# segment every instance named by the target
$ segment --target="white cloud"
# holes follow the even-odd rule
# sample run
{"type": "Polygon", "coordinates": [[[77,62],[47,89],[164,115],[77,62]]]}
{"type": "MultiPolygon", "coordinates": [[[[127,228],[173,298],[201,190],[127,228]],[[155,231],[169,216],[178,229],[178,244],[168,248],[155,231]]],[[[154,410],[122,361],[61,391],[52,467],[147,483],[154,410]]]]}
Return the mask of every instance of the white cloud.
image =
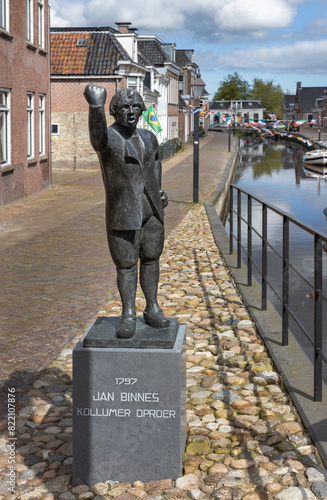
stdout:
{"type": "Polygon", "coordinates": [[[214,1],[213,3],[215,7],[213,10],[214,19],[216,24],[222,30],[228,32],[261,32],[268,29],[279,28],[283,28],[290,25],[296,13],[296,9],[283,0],[251,0],[230,0],[228,3],[223,0],[218,2],[214,1]]]}
{"type": "Polygon", "coordinates": [[[52,0],[52,6],[54,10],[52,25],[60,21],[71,26],[114,26],[114,22],[132,22],[134,27],[157,34],[179,30],[188,31],[193,34],[206,26],[206,31],[203,35],[221,33],[225,34],[244,33],[255,36],[273,28],[284,28],[290,25],[296,13],[296,9],[289,0],[223,0],[188,0],[146,0],[141,7],[139,3],[134,0],[125,0],[121,2],[114,0],[82,0],[78,1],[52,0]]]}
{"type": "Polygon", "coordinates": [[[209,69],[214,70],[215,68],[233,70],[237,68],[238,71],[247,71],[281,73],[302,73],[323,74],[327,73],[327,60],[325,56],[327,51],[327,39],[318,41],[303,41],[288,45],[278,46],[252,46],[248,49],[244,50],[234,50],[222,55],[213,53],[212,51],[196,51],[196,59],[203,69],[209,69]]]}
{"type": "Polygon", "coordinates": [[[50,23],[52,27],[60,27],[81,26],[85,26],[84,9],[85,1],[72,0],[74,1],[56,0],[51,0],[50,19],[50,23]]]}

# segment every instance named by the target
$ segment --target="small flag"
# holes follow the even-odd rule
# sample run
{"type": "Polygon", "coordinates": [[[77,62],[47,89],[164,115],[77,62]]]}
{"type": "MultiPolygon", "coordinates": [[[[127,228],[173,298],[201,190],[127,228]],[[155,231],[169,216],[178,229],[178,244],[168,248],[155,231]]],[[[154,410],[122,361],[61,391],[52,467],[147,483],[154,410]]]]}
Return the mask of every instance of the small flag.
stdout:
{"type": "Polygon", "coordinates": [[[159,122],[153,105],[151,105],[147,110],[142,113],[142,115],[143,119],[147,122],[154,131],[155,133],[159,133],[163,130],[159,122]]]}

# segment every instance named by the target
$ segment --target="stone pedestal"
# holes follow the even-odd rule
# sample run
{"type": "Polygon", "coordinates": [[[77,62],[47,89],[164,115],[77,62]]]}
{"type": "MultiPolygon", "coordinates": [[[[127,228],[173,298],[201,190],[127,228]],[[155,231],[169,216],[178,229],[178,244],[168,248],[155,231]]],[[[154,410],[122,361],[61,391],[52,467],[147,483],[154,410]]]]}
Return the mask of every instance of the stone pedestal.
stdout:
{"type": "MultiPolygon", "coordinates": [[[[90,334],[92,344],[98,336],[94,334],[95,323],[91,325],[73,351],[73,485],[83,484],[92,485],[109,480],[134,483],[137,479],[143,482],[162,479],[179,477],[182,472],[182,460],[186,437],[186,384],[185,325],[178,325],[176,320],[171,320],[171,328],[178,329],[172,348],[156,347],[155,341],[150,344],[154,347],[130,347],[130,340],[127,347],[112,347],[86,347],[91,343],[84,339],[90,334]]],[[[148,333],[160,339],[164,332],[147,327],[153,331],[148,333]]],[[[143,320],[138,320],[138,332],[141,328],[146,338],[143,320]]],[[[102,318],[102,320],[116,324],[117,318],[102,318]]]]}

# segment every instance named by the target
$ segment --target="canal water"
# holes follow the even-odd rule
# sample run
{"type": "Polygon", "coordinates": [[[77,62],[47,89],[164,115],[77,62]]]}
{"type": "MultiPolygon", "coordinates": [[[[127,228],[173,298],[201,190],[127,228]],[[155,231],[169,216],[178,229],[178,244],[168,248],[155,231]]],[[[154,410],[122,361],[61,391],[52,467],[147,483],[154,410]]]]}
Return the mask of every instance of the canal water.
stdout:
{"type": "MultiPolygon", "coordinates": [[[[303,164],[304,151],[294,144],[280,141],[276,142],[261,142],[251,140],[241,140],[239,158],[234,184],[248,192],[273,205],[319,231],[327,234],[327,219],[323,212],[327,204],[327,178],[307,170],[303,164]]],[[[293,271],[290,271],[290,306],[306,330],[307,334],[312,338],[314,332],[313,311],[314,301],[311,287],[293,271]]],[[[314,283],[313,236],[291,224],[290,229],[290,262],[310,283],[314,283]]],[[[268,210],[268,240],[278,253],[282,254],[282,217],[268,210]]],[[[268,279],[281,297],[282,291],[282,260],[269,248],[268,253],[268,279]]],[[[290,327],[311,360],[312,358],[312,347],[294,321],[290,320],[290,327]]],[[[253,202],[253,227],[262,234],[262,207],[253,202]]],[[[261,252],[262,240],[253,233],[253,257],[261,270],[261,252]]],[[[327,252],[323,250],[323,291],[327,296],[327,252]]],[[[280,301],[274,293],[270,291],[268,297],[280,314],[281,310],[280,301]]],[[[327,304],[323,304],[323,326],[324,336],[327,337],[327,304]]],[[[242,215],[247,219],[247,198],[242,195],[242,215]]],[[[242,223],[242,242],[246,247],[246,226],[242,223]]],[[[327,338],[324,338],[324,352],[327,353],[327,338]]],[[[258,272],[254,271],[254,276],[261,282],[258,272]]],[[[327,367],[324,367],[324,377],[327,381],[327,367]]],[[[236,231],[236,220],[234,220],[234,231],[236,231]]],[[[227,221],[225,230],[229,230],[227,221]]],[[[236,208],[236,200],[233,207],[236,208]]]]}

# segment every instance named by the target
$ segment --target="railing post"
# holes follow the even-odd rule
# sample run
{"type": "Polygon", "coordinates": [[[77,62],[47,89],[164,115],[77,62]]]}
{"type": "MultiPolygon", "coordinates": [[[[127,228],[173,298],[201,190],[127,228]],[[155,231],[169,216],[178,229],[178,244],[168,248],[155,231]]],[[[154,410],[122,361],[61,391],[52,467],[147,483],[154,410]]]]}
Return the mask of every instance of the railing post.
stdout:
{"type": "Polygon", "coordinates": [[[268,249],[267,242],[267,205],[263,203],[262,208],[262,310],[267,310],[267,247],[268,249]]]}
{"type": "Polygon", "coordinates": [[[233,253],[233,209],[234,211],[233,204],[233,187],[231,184],[230,189],[230,250],[229,252],[231,256],[233,253]]]}
{"type": "Polygon", "coordinates": [[[283,272],[282,305],[282,345],[287,347],[288,343],[288,338],[289,316],[288,310],[289,306],[289,218],[284,215],[283,218],[283,272]]]}
{"type": "Polygon", "coordinates": [[[322,359],[319,353],[322,348],[322,299],[321,295],[322,289],[322,241],[316,233],[314,239],[314,400],[318,402],[322,400],[322,359]]]}
{"type": "Polygon", "coordinates": [[[238,190],[237,195],[237,268],[241,268],[241,192],[242,191],[238,190]]]}
{"type": "Polygon", "coordinates": [[[248,201],[247,206],[248,210],[247,223],[248,221],[247,230],[247,251],[248,255],[247,262],[247,284],[248,286],[252,286],[252,198],[250,194],[248,194],[248,198],[247,199],[248,201]]]}

